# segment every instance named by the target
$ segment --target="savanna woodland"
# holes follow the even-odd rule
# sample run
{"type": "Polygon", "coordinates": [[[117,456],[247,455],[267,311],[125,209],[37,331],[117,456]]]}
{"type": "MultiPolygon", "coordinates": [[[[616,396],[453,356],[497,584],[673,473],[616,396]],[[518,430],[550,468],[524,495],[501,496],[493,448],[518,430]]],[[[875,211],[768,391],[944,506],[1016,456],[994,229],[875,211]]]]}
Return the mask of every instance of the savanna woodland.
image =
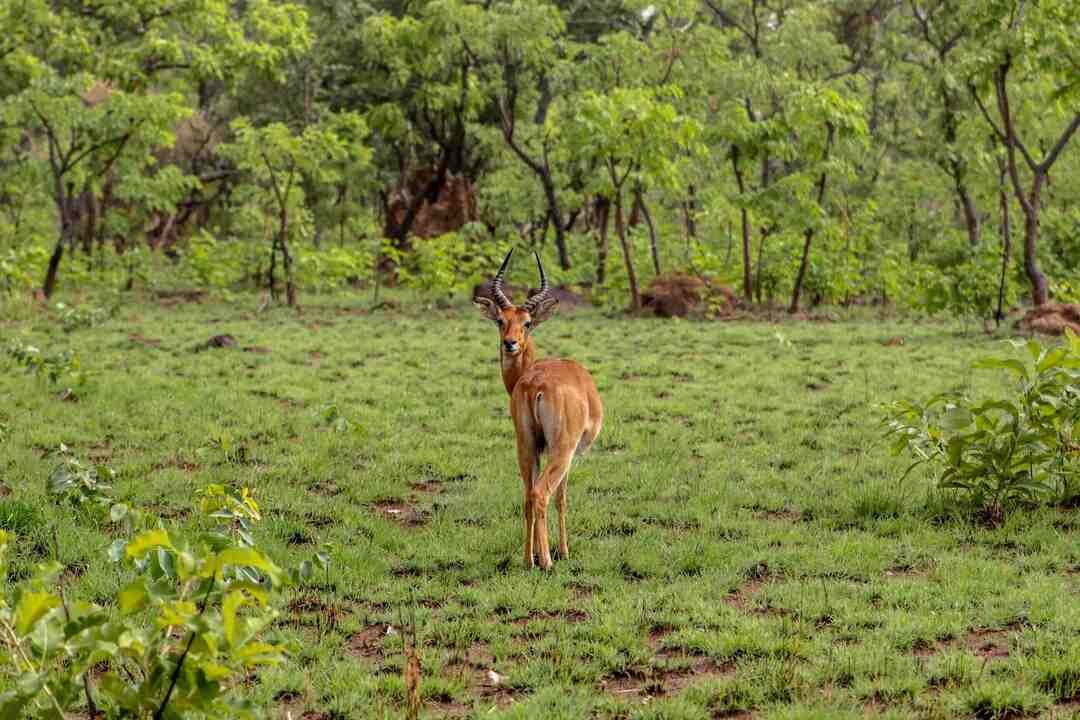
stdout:
{"type": "Polygon", "coordinates": [[[1059,0],[0,0],[0,614],[0,719],[628,718],[1080,718],[1080,1],[1059,0]],[[534,453],[551,469],[587,442],[555,495],[537,500],[534,453]]]}

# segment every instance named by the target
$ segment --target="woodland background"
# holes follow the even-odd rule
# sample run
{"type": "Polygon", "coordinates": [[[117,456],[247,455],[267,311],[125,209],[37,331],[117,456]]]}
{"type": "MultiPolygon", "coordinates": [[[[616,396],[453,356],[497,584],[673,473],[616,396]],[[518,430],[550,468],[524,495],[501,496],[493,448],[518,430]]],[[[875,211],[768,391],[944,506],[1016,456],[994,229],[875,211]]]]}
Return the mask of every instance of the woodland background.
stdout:
{"type": "Polygon", "coordinates": [[[705,278],[734,292],[715,295],[706,308],[719,312],[736,301],[800,308],[818,304],[881,304],[915,311],[1000,319],[1012,305],[1080,301],[1080,157],[1075,136],[1080,123],[1080,6],[1075,0],[724,0],[504,2],[432,1],[0,0],[0,288],[8,298],[34,291],[49,297],[59,289],[203,288],[225,293],[264,288],[294,305],[299,293],[397,283],[445,297],[486,278],[512,243],[539,248],[554,278],[602,304],[640,306],[654,277],[673,272],[705,278]]]}

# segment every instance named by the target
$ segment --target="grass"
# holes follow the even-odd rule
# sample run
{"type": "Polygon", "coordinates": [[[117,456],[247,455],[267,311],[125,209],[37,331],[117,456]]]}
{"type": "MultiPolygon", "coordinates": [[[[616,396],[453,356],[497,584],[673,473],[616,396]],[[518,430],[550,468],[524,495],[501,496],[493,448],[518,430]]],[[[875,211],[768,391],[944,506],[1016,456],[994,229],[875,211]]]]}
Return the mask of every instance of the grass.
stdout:
{"type": "Polygon", "coordinates": [[[0,525],[18,533],[14,575],[51,553],[53,526],[77,596],[104,601],[123,581],[104,554],[111,536],[80,513],[52,508],[44,492],[51,450],[63,442],[80,456],[114,468],[114,496],[183,523],[195,490],[211,482],[253,487],[265,513],[256,538],[281,564],[295,565],[329,545],[331,567],[291,594],[273,633],[295,643],[293,663],[263,674],[246,689],[272,718],[397,718],[403,715],[401,620],[415,618],[421,646],[426,717],[633,718],[1058,717],[1080,716],[1080,516],[1054,508],[1014,513],[997,529],[966,521],[916,473],[900,484],[905,460],[891,457],[881,440],[875,403],[1003,380],[991,371],[967,372],[970,360],[1002,349],[993,338],[959,335],[946,326],[866,322],[784,324],[624,321],[586,310],[559,316],[537,331],[538,354],[573,357],[593,371],[605,403],[607,421],[597,444],[570,472],[570,556],[545,574],[521,566],[521,501],[506,394],[498,376],[495,329],[465,305],[430,311],[369,313],[354,299],[338,298],[308,307],[300,317],[279,309],[257,316],[236,305],[131,306],[96,327],[67,333],[47,317],[30,315],[0,326],[0,334],[53,352],[74,349],[91,379],[68,400],[0,358],[0,525]],[[235,335],[237,347],[192,352],[196,345],[221,332],[235,335]]]}

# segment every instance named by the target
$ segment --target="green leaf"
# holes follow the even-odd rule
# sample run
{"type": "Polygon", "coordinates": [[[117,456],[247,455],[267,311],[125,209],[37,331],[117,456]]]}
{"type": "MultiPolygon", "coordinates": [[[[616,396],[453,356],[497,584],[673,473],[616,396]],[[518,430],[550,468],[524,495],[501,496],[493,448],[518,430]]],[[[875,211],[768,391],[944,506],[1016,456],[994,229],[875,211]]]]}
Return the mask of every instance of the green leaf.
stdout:
{"type": "Polygon", "coordinates": [[[1006,359],[988,358],[974,362],[973,366],[977,368],[992,369],[1005,369],[1022,379],[1027,379],[1028,373],[1026,366],[1018,360],[1012,359],[1006,359]]]}
{"type": "Polygon", "coordinates": [[[149,603],[149,596],[144,582],[140,580],[136,580],[120,591],[117,599],[119,608],[121,613],[128,614],[136,612],[144,608],[149,603]]]}
{"type": "Polygon", "coordinates": [[[212,558],[203,570],[203,576],[218,574],[228,566],[245,566],[254,568],[264,572],[273,577],[279,575],[280,571],[267,557],[260,552],[252,548],[228,548],[212,558]]]}
{"type": "Polygon", "coordinates": [[[942,419],[942,425],[945,429],[953,431],[960,431],[970,426],[974,420],[974,416],[968,409],[958,406],[953,406],[947,410],[942,419]]]}
{"type": "Polygon", "coordinates": [[[167,531],[161,528],[159,528],[141,534],[137,536],[128,543],[126,551],[127,557],[133,559],[139,559],[143,557],[153,550],[163,547],[173,549],[173,545],[167,531]]]}
{"type": "Polygon", "coordinates": [[[17,632],[21,637],[27,635],[41,619],[53,609],[60,606],[61,602],[59,597],[50,593],[41,591],[24,591],[19,598],[14,615],[14,625],[17,632]]]}
{"type": "Polygon", "coordinates": [[[232,591],[227,594],[222,602],[222,619],[225,637],[229,645],[233,647],[236,643],[237,615],[237,610],[245,604],[247,600],[243,592],[237,591],[232,591]]]}

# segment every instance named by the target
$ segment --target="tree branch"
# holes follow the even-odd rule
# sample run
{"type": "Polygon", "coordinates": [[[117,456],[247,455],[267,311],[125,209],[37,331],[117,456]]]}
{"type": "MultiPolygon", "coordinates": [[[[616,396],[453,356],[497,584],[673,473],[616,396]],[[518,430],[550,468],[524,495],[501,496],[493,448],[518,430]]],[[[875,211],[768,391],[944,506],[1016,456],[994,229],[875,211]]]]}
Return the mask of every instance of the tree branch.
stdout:
{"type": "Polygon", "coordinates": [[[1072,137],[1080,127],[1080,112],[1074,116],[1072,121],[1059,138],[1050,152],[1039,166],[1039,170],[1044,173],[1048,172],[1072,137]]]}

